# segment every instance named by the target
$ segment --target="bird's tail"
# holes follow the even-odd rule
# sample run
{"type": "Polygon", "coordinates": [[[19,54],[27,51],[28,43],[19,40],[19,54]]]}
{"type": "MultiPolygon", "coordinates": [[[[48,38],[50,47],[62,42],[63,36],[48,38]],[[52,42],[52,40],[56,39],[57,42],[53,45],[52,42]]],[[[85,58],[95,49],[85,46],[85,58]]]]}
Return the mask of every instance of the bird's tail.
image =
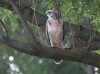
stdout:
{"type": "Polygon", "coordinates": [[[63,61],[61,60],[54,60],[54,61],[55,64],[59,64],[63,61]]]}
{"type": "MultiPolygon", "coordinates": [[[[54,60],[55,65],[56,64],[60,64],[62,61],[63,60],[55,59],[54,60]]],[[[63,41],[62,44],[58,45],[60,46],[56,45],[58,46],[54,45],[56,46],[52,48],[63,48],[63,41]]]]}

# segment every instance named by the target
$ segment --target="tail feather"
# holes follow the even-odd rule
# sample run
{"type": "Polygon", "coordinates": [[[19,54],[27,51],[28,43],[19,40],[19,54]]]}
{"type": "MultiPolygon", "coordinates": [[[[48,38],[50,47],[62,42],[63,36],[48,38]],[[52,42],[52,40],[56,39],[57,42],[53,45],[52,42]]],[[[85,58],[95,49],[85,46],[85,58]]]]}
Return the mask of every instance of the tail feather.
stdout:
{"type": "MultiPolygon", "coordinates": [[[[63,60],[54,59],[54,63],[56,64],[60,64],[62,61],[63,60]]],[[[61,46],[57,46],[60,48],[63,48],[62,44],[61,46]]],[[[58,48],[56,46],[52,46],[52,48],[58,48]]]]}
{"type": "Polygon", "coordinates": [[[54,60],[54,61],[55,64],[59,64],[63,61],[61,60],[54,60]]]}

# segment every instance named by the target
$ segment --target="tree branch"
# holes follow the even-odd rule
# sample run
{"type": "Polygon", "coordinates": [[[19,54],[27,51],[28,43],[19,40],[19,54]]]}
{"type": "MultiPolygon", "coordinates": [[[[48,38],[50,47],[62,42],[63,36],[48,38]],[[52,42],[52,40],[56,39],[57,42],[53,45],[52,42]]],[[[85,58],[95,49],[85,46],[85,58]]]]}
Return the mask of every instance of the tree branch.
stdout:
{"type": "MultiPolygon", "coordinates": [[[[81,31],[79,30],[80,27],[73,24],[71,24],[72,31],[74,32],[74,37],[78,37],[84,40],[86,40],[86,41],[89,40],[89,37],[90,37],[90,30],[89,29],[84,28],[81,26],[81,31]]],[[[46,23],[47,17],[44,15],[36,11],[35,14],[36,14],[36,19],[38,23],[38,26],[39,26],[44,29],[45,28],[45,23],[46,23]],[[41,21],[41,20],[43,20],[41,21]]],[[[36,24],[36,22],[35,19],[33,20],[33,13],[34,12],[33,9],[30,9],[30,8],[28,10],[27,9],[23,9],[23,11],[26,11],[26,10],[28,11],[30,11],[30,14],[27,14],[27,15],[25,13],[23,13],[24,16],[23,16],[25,18],[26,21],[29,21],[32,22],[32,20],[34,25],[36,24]],[[25,14],[25,15],[24,14],[25,14]]],[[[8,6],[5,6],[5,4],[7,4],[4,0],[2,0],[0,1],[0,6],[6,8],[12,11],[13,10],[10,4],[8,4],[8,6]]],[[[70,32],[69,23],[68,22],[64,22],[64,26],[65,26],[64,29],[65,29],[65,33],[68,35],[69,35],[70,32]]],[[[100,41],[100,37],[98,35],[99,33],[95,31],[92,31],[92,34],[95,34],[95,36],[93,37],[93,41],[100,41]]],[[[17,7],[20,6],[17,4],[15,3],[14,4],[16,4],[17,7]]],[[[17,8],[18,9],[18,8],[17,8]]]]}
{"type": "Polygon", "coordinates": [[[100,55],[95,53],[92,53],[83,49],[76,49],[78,48],[74,49],[69,49],[71,50],[67,49],[69,50],[65,49],[67,50],[55,48],[45,47],[39,44],[40,45],[34,46],[32,44],[28,43],[21,42],[11,39],[10,38],[6,36],[2,36],[1,38],[0,36],[0,43],[5,44],[12,48],[21,52],[24,53],[35,56],[47,58],[54,59],[60,59],[65,60],[78,62],[88,64],[94,66],[96,66],[100,68],[100,55]]]}
{"type": "MultiPolygon", "coordinates": [[[[71,22],[71,24],[68,22],[64,21],[64,25],[65,35],[66,33],[69,37],[71,30],[70,29],[70,25],[72,30],[72,31],[74,35],[72,36],[76,37],[81,38],[81,39],[86,41],[89,40],[90,36],[90,29],[85,28],[81,26],[78,26],[79,25],[73,24],[71,22]],[[81,31],[80,28],[80,27],[81,27],[81,31]]],[[[31,9],[30,10],[30,14],[27,16],[24,17],[28,20],[26,21],[31,21],[32,23],[32,20],[35,26],[36,22],[37,19],[38,25],[38,26],[44,29],[45,28],[46,20],[47,22],[47,17],[44,15],[36,11],[35,13],[36,15],[36,20],[31,18],[35,18],[33,17],[32,16],[34,11],[31,9]],[[42,21],[41,22],[41,20],[42,20],[42,21]]],[[[93,41],[100,41],[99,32],[95,31],[92,30],[92,34],[94,37],[93,36],[93,41]],[[94,35],[95,33],[95,37],[94,35]]]]}
{"type": "Polygon", "coordinates": [[[0,18],[0,26],[4,32],[4,34],[2,35],[8,36],[8,33],[6,28],[4,24],[0,18]]]}
{"type": "Polygon", "coordinates": [[[29,35],[30,40],[34,46],[37,42],[37,41],[34,35],[33,34],[31,29],[28,25],[26,21],[23,17],[19,10],[18,9],[15,2],[12,0],[8,0],[9,2],[12,6],[18,15],[21,21],[21,22],[26,29],[27,31],[28,36],[29,35]]]}
{"type": "MultiPolygon", "coordinates": [[[[90,30],[85,28],[81,27],[81,31],[79,28],[80,27],[72,24],[71,23],[71,27],[73,34],[73,35],[76,39],[73,41],[76,47],[79,47],[79,45],[81,49],[82,48],[87,47],[88,43],[87,45],[90,35],[90,30]],[[82,40],[79,40],[80,39],[82,40]]],[[[28,23],[25,21],[31,21],[32,22],[33,21],[34,26],[36,23],[36,21],[37,19],[38,26],[44,29],[43,30],[45,30],[44,27],[45,29],[45,23],[47,19],[47,17],[41,14],[36,11],[35,10],[36,16],[36,20],[35,19],[31,19],[35,17],[33,17],[33,12],[35,12],[31,9],[23,9],[23,12],[25,11],[28,10],[27,11],[29,10],[30,11],[30,14],[24,15],[26,13],[23,13],[23,15],[25,16],[23,16],[22,20],[24,24],[24,25],[28,23]],[[23,20],[24,17],[24,21],[23,20]]],[[[88,49],[90,49],[95,50],[100,49],[99,42],[100,40],[99,33],[95,31],[91,31],[93,32],[91,33],[96,35],[93,35],[93,38],[91,43],[88,49]]],[[[69,23],[68,22],[64,22],[64,26],[65,32],[67,35],[70,35],[71,31],[69,27],[69,23]]],[[[0,5],[3,7],[5,7],[5,5],[1,3],[3,3],[7,4],[8,3],[6,3],[2,0],[1,2],[0,0],[0,5]]],[[[8,6],[7,10],[8,9],[12,10],[11,5],[8,4],[8,6]]],[[[13,6],[14,5],[17,5],[14,7],[18,6],[16,7],[20,6],[14,2],[13,6]]],[[[17,7],[18,12],[17,10],[17,14],[19,11],[17,7]]],[[[20,11],[21,17],[22,15],[22,14],[20,11]]],[[[31,33],[33,32],[29,32],[27,33],[31,33]]],[[[33,40],[30,41],[35,42],[33,40]]],[[[32,39],[31,37],[30,39],[32,39]]],[[[34,37],[35,39],[35,36],[34,37]]]]}
{"type": "MultiPolygon", "coordinates": [[[[71,50],[67,49],[69,50],[66,49],[66,50],[55,48],[45,47],[40,44],[35,45],[36,42],[37,44],[37,41],[35,37],[29,27],[26,21],[26,20],[29,21],[31,20],[32,21],[33,16],[32,18],[33,13],[25,16],[24,17],[23,19],[22,13],[20,13],[15,2],[13,0],[9,0],[10,4],[12,5],[16,12],[19,16],[22,23],[25,27],[28,32],[30,38],[32,42],[32,44],[30,43],[26,43],[17,41],[9,38],[10,37],[4,36],[0,37],[0,44],[5,44],[12,48],[16,50],[30,55],[34,55],[35,56],[48,58],[53,59],[59,59],[72,61],[79,62],[87,64],[94,66],[96,66],[100,68],[100,55],[98,54],[92,53],[88,51],[83,49],[82,47],[78,48],[70,49],[71,50]]],[[[81,41],[79,42],[78,39],[79,38],[87,40],[89,39],[90,30],[86,29],[82,27],[82,30],[80,31],[78,26],[72,25],[71,23],[71,27],[75,38],[76,37],[77,38],[76,41],[74,40],[76,43],[74,44],[79,43],[77,46],[79,45],[79,47],[81,42],[82,43],[86,44],[86,42],[81,41]]],[[[98,46],[100,39],[98,35],[98,32],[92,31],[92,33],[95,33],[95,36],[92,41],[90,45],[89,49],[96,49],[100,48],[99,44],[98,46]]],[[[39,25],[39,26],[44,28],[45,26],[46,18],[47,20],[46,16],[43,15],[37,12],[36,13],[36,17],[38,18],[36,18],[39,25]]],[[[65,28],[64,26],[67,35],[70,35],[69,23],[68,22],[64,22],[64,24],[65,28]]],[[[36,22],[34,19],[33,21],[34,25],[36,22]]],[[[1,2],[0,5],[2,4],[1,2]]]]}

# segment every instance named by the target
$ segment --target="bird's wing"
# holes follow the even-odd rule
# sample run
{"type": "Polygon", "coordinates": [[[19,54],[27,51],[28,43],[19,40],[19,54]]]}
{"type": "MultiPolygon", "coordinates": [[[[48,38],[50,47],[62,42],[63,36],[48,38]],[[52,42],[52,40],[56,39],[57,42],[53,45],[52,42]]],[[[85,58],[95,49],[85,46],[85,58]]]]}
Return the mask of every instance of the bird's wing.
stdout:
{"type": "Polygon", "coordinates": [[[50,42],[49,34],[48,29],[48,25],[50,24],[47,19],[46,26],[46,32],[49,42],[50,42]]]}
{"type": "Polygon", "coordinates": [[[65,28],[64,27],[65,25],[63,23],[63,40],[64,42],[65,34],[65,28]]]}

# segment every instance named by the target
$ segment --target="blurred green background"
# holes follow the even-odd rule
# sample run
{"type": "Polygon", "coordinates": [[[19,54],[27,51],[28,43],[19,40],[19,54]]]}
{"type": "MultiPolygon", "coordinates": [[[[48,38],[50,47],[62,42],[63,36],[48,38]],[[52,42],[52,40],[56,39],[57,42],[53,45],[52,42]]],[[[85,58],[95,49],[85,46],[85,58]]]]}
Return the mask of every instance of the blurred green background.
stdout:
{"type": "MultiPolygon", "coordinates": [[[[50,59],[43,58],[39,58],[34,56],[32,56],[22,53],[19,52],[10,48],[6,45],[0,45],[0,74],[100,74],[98,69],[90,66],[85,65],[81,63],[74,62],[68,61],[64,61],[59,65],[54,64],[52,60],[50,59]],[[95,69],[98,72],[94,72],[95,69]],[[90,72],[92,73],[89,73],[90,72]]],[[[85,28],[89,28],[89,25],[87,24],[91,24],[91,29],[95,31],[100,31],[100,0],[33,0],[31,3],[30,0],[17,0],[17,2],[21,5],[22,9],[30,7],[33,9],[34,9],[44,15],[47,10],[49,9],[56,8],[61,16],[63,20],[77,25],[81,25],[85,27],[85,28]]],[[[0,19],[5,23],[9,36],[14,39],[25,42],[28,42],[28,38],[24,27],[18,22],[18,16],[10,10],[8,10],[2,7],[0,7],[0,19]]],[[[36,25],[33,25],[32,22],[28,22],[29,25],[33,31],[33,32],[38,40],[39,41],[45,45],[47,44],[46,39],[46,33],[42,30],[36,25]]],[[[1,28],[0,29],[0,35],[3,35],[3,32],[1,28]]],[[[100,51],[97,51],[97,53],[100,53],[100,51]]],[[[4,5],[7,6],[7,4],[4,5]]],[[[67,40],[66,38],[65,41],[67,40]]]]}

